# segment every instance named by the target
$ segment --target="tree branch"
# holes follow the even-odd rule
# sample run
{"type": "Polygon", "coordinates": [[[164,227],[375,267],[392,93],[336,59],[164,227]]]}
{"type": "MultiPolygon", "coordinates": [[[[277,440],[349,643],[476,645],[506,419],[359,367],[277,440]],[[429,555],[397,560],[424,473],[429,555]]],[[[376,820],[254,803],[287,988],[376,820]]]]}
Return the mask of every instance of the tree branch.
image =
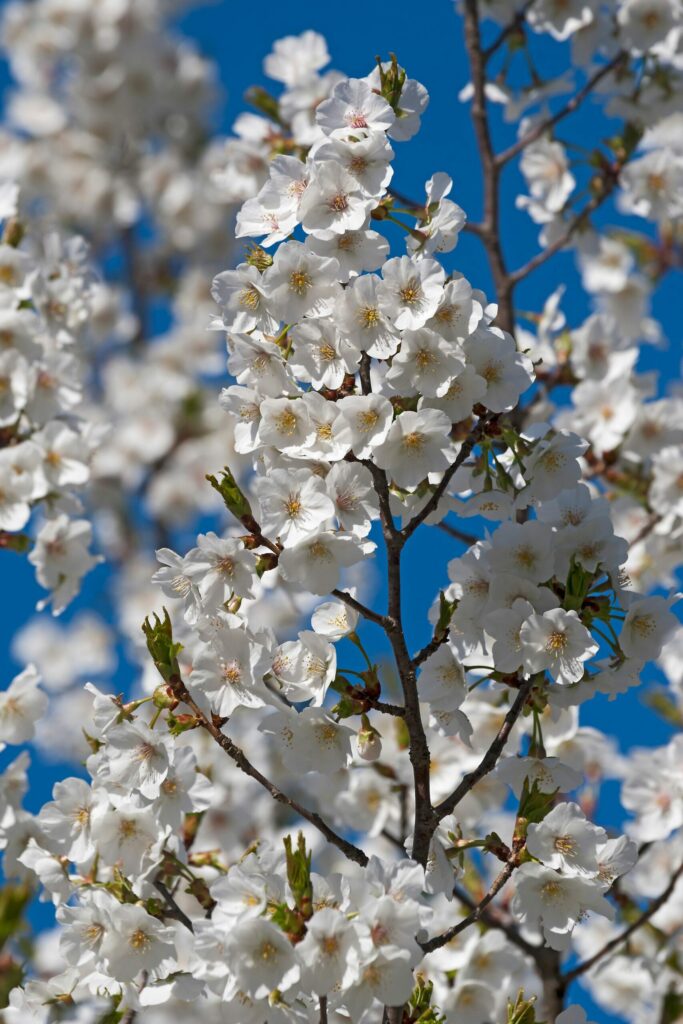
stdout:
{"type": "Polygon", "coordinates": [[[383,628],[386,622],[386,617],[378,613],[367,607],[345,591],[338,589],[331,590],[332,595],[336,597],[345,604],[357,611],[360,615],[368,620],[373,622],[383,628]]]}
{"type": "Polygon", "coordinates": [[[495,158],[497,167],[501,168],[539,138],[568,116],[578,109],[599,82],[611,72],[626,56],[625,51],[620,50],[614,57],[595,72],[578,92],[559,110],[554,114],[538,123],[515,143],[502,152],[495,158]]]}
{"type": "Polygon", "coordinates": [[[281,790],[258,770],[248,759],[242,750],[209,719],[194,700],[181,679],[177,677],[170,680],[169,684],[176,698],[188,706],[196,717],[201,725],[232,760],[242,772],[256,781],[277,801],[293,810],[319,830],[325,838],[344,854],[347,858],[363,867],[368,864],[368,857],[363,851],[335,832],[319,814],[311,811],[296,800],[281,790]]]}
{"type": "Polygon", "coordinates": [[[464,544],[470,546],[478,542],[480,538],[460,530],[454,527],[450,524],[444,521],[436,524],[438,529],[464,544]]]}
{"type": "Polygon", "coordinates": [[[165,884],[158,879],[156,879],[153,884],[162,896],[167,906],[167,916],[177,920],[187,928],[190,932],[194,932],[194,928],[191,920],[182,910],[178,905],[165,884]]]}
{"type": "Polygon", "coordinates": [[[638,918],[618,935],[609,941],[592,956],[580,963],[562,976],[562,983],[565,988],[578,977],[588,971],[607,955],[625,942],[633,934],[651,919],[654,914],[665,904],[672,894],[679,880],[683,875],[683,861],[674,873],[667,887],[659,896],[652,900],[648,906],[638,918]]]}
{"type": "Polygon", "coordinates": [[[441,802],[435,809],[439,821],[449,814],[480,780],[493,770],[506,744],[512,730],[523,710],[534,683],[535,677],[531,675],[521,686],[513,703],[506,714],[503,724],[477,767],[471,772],[465,774],[459,784],[452,793],[441,802]]]}
{"type": "Polygon", "coordinates": [[[420,944],[425,953],[429,953],[447,944],[456,936],[481,918],[484,911],[510,878],[517,866],[517,859],[513,858],[506,865],[494,881],[486,894],[469,915],[440,935],[420,944]]]}
{"type": "Polygon", "coordinates": [[[490,59],[510,36],[521,28],[525,21],[526,14],[531,7],[535,2],[535,0],[526,0],[522,7],[517,11],[514,17],[505,28],[501,30],[499,34],[492,44],[483,51],[483,59],[487,63],[490,59]]]}
{"type": "Polygon", "coordinates": [[[510,274],[510,279],[514,286],[546,262],[569,242],[573,236],[586,222],[592,213],[602,205],[615,189],[618,181],[618,173],[625,164],[621,163],[616,171],[605,182],[603,190],[598,194],[594,195],[579,213],[574,216],[560,236],[525,264],[510,274]]]}
{"type": "Polygon", "coordinates": [[[413,658],[413,666],[418,667],[440,648],[443,644],[447,642],[449,634],[448,629],[437,636],[436,633],[431,639],[413,658]]]}
{"type": "Polygon", "coordinates": [[[436,509],[450,482],[460,466],[466,461],[476,444],[481,438],[487,425],[495,418],[495,414],[488,414],[479,419],[463,443],[455,459],[444,473],[440,482],[433,492],[431,497],[400,533],[404,541],[408,539],[428,516],[436,509]]]}
{"type": "Polygon", "coordinates": [[[430,753],[420,710],[415,669],[407,647],[402,621],[401,602],[401,570],[400,563],[403,541],[395,541],[387,531],[385,537],[387,556],[388,598],[388,623],[385,630],[393,651],[403,693],[405,712],[404,718],[409,736],[409,756],[413,772],[415,805],[412,854],[413,858],[424,866],[427,861],[432,836],[437,823],[431,801],[430,780],[430,753]]]}
{"type": "Polygon", "coordinates": [[[471,910],[479,909],[478,920],[489,927],[503,932],[510,941],[532,958],[536,958],[539,952],[544,947],[534,945],[522,937],[514,923],[504,918],[492,908],[480,908],[478,903],[467,891],[456,884],[453,888],[455,898],[466,907],[471,910]]]}
{"type": "Polygon", "coordinates": [[[504,330],[514,335],[514,313],[512,299],[513,287],[509,279],[500,241],[499,182],[500,167],[494,153],[491,137],[486,96],[486,71],[484,54],[482,50],[477,0],[464,0],[464,13],[465,44],[468,53],[473,87],[472,116],[482,169],[483,187],[483,217],[480,226],[480,235],[486,249],[495,286],[498,309],[497,321],[504,330]]]}

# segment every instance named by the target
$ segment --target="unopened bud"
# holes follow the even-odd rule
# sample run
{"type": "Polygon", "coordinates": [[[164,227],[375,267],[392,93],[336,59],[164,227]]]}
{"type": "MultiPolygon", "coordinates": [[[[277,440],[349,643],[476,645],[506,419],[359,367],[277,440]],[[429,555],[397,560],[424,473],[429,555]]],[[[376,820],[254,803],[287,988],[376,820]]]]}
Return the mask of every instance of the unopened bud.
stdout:
{"type": "Polygon", "coordinates": [[[14,248],[18,247],[24,237],[25,229],[21,222],[15,218],[10,218],[5,223],[2,236],[3,243],[14,248]]]}
{"type": "Polygon", "coordinates": [[[164,685],[160,685],[154,690],[153,697],[153,705],[158,708],[172,710],[177,707],[179,702],[169,687],[164,685]]]}
{"type": "Polygon", "coordinates": [[[361,727],[357,735],[356,739],[358,755],[364,760],[370,762],[377,760],[380,756],[382,751],[382,746],[380,734],[370,724],[367,716],[363,715],[361,727]]]}
{"type": "Polygon", "coordinates": [[[257,558],[256,569],[257,575],[260,577],[267,571],[274,569],[278,563],[278,557],[271,553],[265,553],[257,558]]]}
{"type": "Polygon", "coordinates": [[[256,267],[259,272],[263,272],[271,266],[273,262],[273,257],[268,252],[258,245],[252,245],[248,251],[245,260],[248,265],[256,267]]]}

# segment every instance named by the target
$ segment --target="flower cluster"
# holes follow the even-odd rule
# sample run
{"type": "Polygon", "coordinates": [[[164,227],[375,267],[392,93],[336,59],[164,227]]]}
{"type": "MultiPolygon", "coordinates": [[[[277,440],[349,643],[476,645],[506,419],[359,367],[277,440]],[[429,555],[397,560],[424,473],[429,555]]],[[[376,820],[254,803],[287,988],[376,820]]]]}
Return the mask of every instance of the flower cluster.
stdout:
{"type": "MultiPolygon", "coordinates": [[[[417,135],[429,95],[392,57],[361,79],[327,70],[327,45],[314,31],[277,41],[264,66],[283,93],[251,92],[258,114],[239,118],[234,139],[206,147],[199,130],[210,78],[207,65],[161,30],[164,3],[96,5],[39,0],[31,19],[24,4],[10,3],[5,22],[20,79],[41,100],[53,84],[60,100],[42,110],[24,96],[13,118],[34,140],[18,142],[32,199],[45,189],[62,215],[81,217],[56,185],[68,171],[40,168],[41,136],[60,137],[60,158],[97,191],[81,216],[103,208],[130,271],[131,305],[91,281],[82,244],[51,240],[43,253],[5,230],[8,351],[1,454],[13,458],[0,492],[15,537],[39,501],[47,514],[31,556],[59,611],[91,563],[88,522],[71,518],[92,457],[94,515],[111,554],[129,558],[119,590],[123,634],[136,638],[132,657],[148,660],[135,696],[90,684],[46,713],[47,695],[86,675],[111,672],[110,636],[91,619],[62,630],[28,627],[14,646],[27,666],[0,696],[0,744],[21,744],[63,727],[52,748],[66,750],[77,727],[87,776],[63,778],[37,814],[23,807],[30,758],[24,750],[0,776],[0,837],[4,875],[53,904],[59,928],[38,955],[46,970],[10,991],[6,1022],[168,1023],[196,1012],[212,1023],[537,1024],[538,1019],[587,1024],[580,1007],[561,1008],[568,983],[601,963],[589,981],[595,995],[635,1020],[673,1024],[679,1005],[683,798],[680,737],[625,760],[607,735],[580,723],[580,707],[598,695],[620,696],[656,659],[678,687],[664,712],[680,725],[683,688],[673,575],[681,532],[682,397],[655,398],[654,376],[636,372],[640,341],[659,341],[649,294],[676,254],[674,228],[667,249],[597,232],[587,224],[592,207],[572,212],[577,172],[543,114],[521,123],[517,150],[530,193],[518,202],[542,228],[540,259],[572,243],[594,310],[581,326],[568,327],[558,289],[524,331],[513,320],[510,289],[493,302],[450,263],[463,230],[497,246],[493,223],[469,224],[446,173],[434,172],[417,202],[394,189],[394,150],[417,135]],[[441,570],[425,645],[415,651],[405,596],[413,537],[437,526],[465,548],[441,570]],[[145,348],[145,288],[161,288],[182,254],[185,261],[173,301],[174,327],[145,348]],[[602,780],[619,779],[629,820],[623,836],[594,823],[602,780]],[[101,342],[94,368],[103,401],[82,400],[76,355],[87,322],[101,342]],[[217,274],[226,211],[237,202],[235,236],[247,240],[244,261],[217,274]],[[160,231],[142,278],[132,240],[145,203],[160,231]],[[156,571],[137,553],[136,522],[141,503],[158,525],[156,571]],[[210,521],[192,542],[173,528],[220,509],[230,525],[210,521]],[[216,341],[226,332],[228,382],[215,403],[216,341]],[[377,566],[387,577],[383,609],[370,607],[368,581],[377,566]],[[132,166],[110,172],[123,124],[132,166]],[[153,55],[164,71],[152,90],[153,55]]],[[[601,190],[619,190],[619,207],[667,227],[680,213],[680,164],[659,124],[648,136],[631,106],[665,115],[661,93],[676,89],[679,12],[674,0],[625,0],[603,17],[588,4],[481,0],[506,27],[485,59],[506,43],[533,61],[526,32],[574,42],[578,64],[598,79],[628,122],[601,165],[601,190]]],[[[509,118],[571,85],[561,79],[501,98],[509,118]]],[[[480,118],[484,82],[472,85],[480,118]]],[[[12,215],[14,191],[0,192],[12,215]]]]}
{"type": "Polygon", "coordinates": [[[91,278],[87,247],[80,237],[64,241],[55,233],[41,240],[26,235],[16,216],[17,190],[7,187],[4,196],[5,204],[0,213],[4,226],[0,254],[0,546],[20,551],[30,550],[29,561],[35,566],[38,582],[49,591],[55,613],[61,611],[78,591],[81,579],[97,561],[89,551],[92,533],[89,521],[75,517],[82,510],[76,492],[89,481],[91,456],[102,434],[79,415],[83,388],[80,346],[90,316],[91,278]],[[39,506],[45,515],[34,541],[24,532],[35,508],[39,506]]]}

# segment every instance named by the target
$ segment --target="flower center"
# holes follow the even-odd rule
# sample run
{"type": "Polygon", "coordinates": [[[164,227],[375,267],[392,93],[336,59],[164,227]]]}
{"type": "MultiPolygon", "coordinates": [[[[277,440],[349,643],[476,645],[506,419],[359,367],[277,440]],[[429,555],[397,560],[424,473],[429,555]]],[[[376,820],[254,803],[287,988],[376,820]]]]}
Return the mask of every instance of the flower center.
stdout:
{"type": "Polygon", "coordinates": [[[132,933],[129,939],[129,943],[132,948],[139,951],[147,950],[151,946],[152,942],[148,934],[141,929],[138,929],[132,933]]]}
{"type": "Polygon", "coordinates": [[[325,956],[333,956],[337,954],[339,950],[339,942],[335,936],[324,936],[320,943],[320,948],[325,956]]]}
{"type": "Polygon", "coordinates": [[[240,305],[251,310],[255,310],[259,305],[260,296],[258,291],[253,285],[244,288],[241,292],[239,298],[240,305]]]}
{"type": "Polygon", "coordinates": [[[297,418],[291,409],[286,409],[276,418],[276,422],[279,432],[287,436],[291,436],[295,433],[298,423],[297,418]]]}
{"type": "Polygon", "coordinates": [[[414,305],[420,301],[422,293],[419,282],[415,279],[411,279],[403,288],[399,290],[399,296],[404,304],[410,306],[414,305]]]}
{"type": "Polygon", "coordinates": [[[290,290],[301,296],[305,295],[305,293],[312,284],[311,276],[305,271],[299,270],[291,273],[289,286],[290,290]]]}
{"type": "Polygon", "coordinates": [[[337,354],[335,348],[328,342],[324,342],[319,348],[319,353],[321,358],[326,361],[332,361],[336,359],[337,354]]]}
{"type": "Polygon", "coordinates": [[[379,413],[375,410],[368,410],[368,411],[360,413],[357,418],[357,423],[358,429],[365,434],[375,427],[379,419],[379,413]]]}
{"type": "Polygon", "coordinates": [[[340,192],[333,196],[328,201],[328,205],[331,211],[341,213],[348,209],[348,196],[344,193],[340,192]]]}
{"type": "Polygon", "coordinates": [[[568,638],[564,632],[557,630],[550,633],[546,641],[546,651],[559,654],[561,652],[565,650],[568,644],[568,638]]]}
{"type": "Polygon", "coordinates": [[[360,325],[364,328],[368,328],[376,326],[380,322],[381,316],[379,310],[375,307],[366,307],[368,306],[359,308],[357,316],[360,325]]]}
{"type": "Polygon", "coordinates": [[[423,449],[425,442],[424,434],[416,431],[413,431],[404,436],[403,441],[403,446],[410,454],[418,454],[423,449]]]}
{"type": "Polygon", "coordinates": [[[555,850],[563,854],[571,854],[575,852],[576,848],[576,842],[570,835],[560,835],[555,838],[554,845],[555,850]]]}
{"type": "Polygon", "coordinates": [[[350,128],[368,128],[366,117],[363,111],[352,110],[347,113],[345,120],[350,128]]]}

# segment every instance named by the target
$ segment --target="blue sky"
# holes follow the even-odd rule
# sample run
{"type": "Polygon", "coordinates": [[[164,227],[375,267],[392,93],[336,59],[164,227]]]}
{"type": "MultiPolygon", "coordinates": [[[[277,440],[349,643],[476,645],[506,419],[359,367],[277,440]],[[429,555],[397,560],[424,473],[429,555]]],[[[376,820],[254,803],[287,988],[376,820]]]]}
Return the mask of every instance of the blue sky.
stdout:
{"type": "MultiPolygon", "coordinates": [[[[480,216],[481,180],[468,106],[458,101],[458,94],[469,78],[460,22],[449,0],[418,4],[397,0],[390,4],[376,0],[345,0],[344,5],[261,0],[250,17],[248,5],[222,2],[188,11],[178,24],[217,65],[223,95],[215,112],[215,129],[227,134],[234,119],[244,109],[243,92],[252,84],[272,85],[262,76],[262,60],[276,38],[313,28],[327,36],[333,67],[355,77],[371,71],[376,53],[386,58],[392,50],[410,74],[426,85],[432,98],[416,141],[398,145],[394,186],[403,193],[420,199],[425,181],[436,171],[447,171],[455,181],[451,197],[475,220],[480,216]]],[[[404,610],[415,648],[430,636],[425,614],[439,586],[446,582],[445,562],[463,549],[437,529],[422,529],[408,548],[404,562],[409,588],[404,610]]],[[[666,742],[669,730],[642,704],[642,692],[632,691],[612,704],[599,697],[582,709],[582,721],[619,737],[620,747],[666,742]]],[[[540,310],[546,297],[561,283],[567,286],[563,307],[571,325],[581,321],[589,309],[571,255],[560,254],[519,288],[518,309],[540,310]]],[[[5,587],[5,607],[1,626],[0,651],[8,652],[13,632],[29,619],[41,592],[33,580],[32,568],[16,556],[3,552],[3,571],[11,581],[11,588],[5,587]]],[[[502,232],[504,252],[511,268],[522,264],[537,251],[537,230],[525,213],[515,210],[514,199],[523,186],[514,166],[502,178],[502,232]]],[[[677,282],[672,274],[660,291],[654,309],[671,343],[668,350],[645,349],[638,369],[660,369],[663,384],[680,374],[680,319],[674,314],[677,282]]],[[[448,267],[462,270],[473,284],[494,294],[481,244],[471,235],[463,235],[456,251],[447,258],[448,267]]],[[[571,118],[559,136],[596,143],[613,129],[589,102],[576,117],[571,118]]],[[[111,616],[102,585],[108,570],[98,569],[87,579],[82,596],[67,614],[67,618],[84,606],[111,616]]],[[[545,39],[535,49],[539,68],[549,74],[565,56],[565,47],[545,39]]],[[[38,803],[47,798],[58,769],[37,763],[31,775],[36,787],[33,799],[38,803]]],[[[608,785],[599,809],[600,823],[617,826],[619,816],[615,785],[608,785]]],[[[515,139],[515,126],[503,125],[496,109],[494,119],[496,144],[501,149],[515,139]]],[[[132,669],[121,652],[120,666],[111,689],[128,689],[133,681],[132,669]]],[[[599,1024],[618,1020],[593,1007],[584,993],[575,997],[599,1024]]],[[[8,78],[6,68],[0,64],[0,91],[6,89],[8,78]]],[[[605,224],[613,223],[615,214],[608,209],[600,216],[605,224]]],[[[633,226],[643,230],[644,222],[632,220],[633,226]]],[[[5,675],[11,679],[12,668],[5,668],[5,675]]],[[[377,600],[384,600],[381,587],[377,600]]]]}

